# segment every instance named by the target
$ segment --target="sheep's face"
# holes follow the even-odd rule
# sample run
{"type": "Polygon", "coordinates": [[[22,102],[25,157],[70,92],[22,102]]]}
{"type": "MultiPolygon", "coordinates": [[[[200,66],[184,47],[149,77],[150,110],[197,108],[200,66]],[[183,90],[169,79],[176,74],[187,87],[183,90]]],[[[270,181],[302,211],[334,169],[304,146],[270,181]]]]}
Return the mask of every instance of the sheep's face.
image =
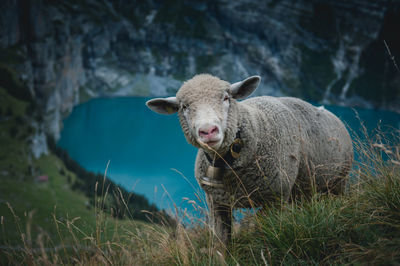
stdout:
{"type": "Polygon", "coordinates": [[[196,76],[190,80],[186,81],[179,90],[176,97],[163,98],[159,98],[151,100],[146,103],[149,108],[157,113],[166,114],[178,113],[182,129],[188,142],[197,147],[201,147],[210,150],[221,151],[231,144],[236,133],[237,127],[236,99],[241,99],[245,98],[253,92],[259,84],[260,78],[255,76],[234,84],[229,83],[213,76],[204,74],[196,76]]]}
{"type": "Polygon", "coordinates": [[[196,146],[203,146],[218,150],[223,142],[225,134],[227,128],[228,116],[231,110],[231,95],[229,92],[229,83],[218,80],[220,82],[208,82],[205,84],[196,84],[196,87],[190,86],[193,85],[189,82],[184,84],[177,94],[177,100],[179,103],[179,108],[178,112],[181,125],[186,137],[190,143],[196,146]]]}

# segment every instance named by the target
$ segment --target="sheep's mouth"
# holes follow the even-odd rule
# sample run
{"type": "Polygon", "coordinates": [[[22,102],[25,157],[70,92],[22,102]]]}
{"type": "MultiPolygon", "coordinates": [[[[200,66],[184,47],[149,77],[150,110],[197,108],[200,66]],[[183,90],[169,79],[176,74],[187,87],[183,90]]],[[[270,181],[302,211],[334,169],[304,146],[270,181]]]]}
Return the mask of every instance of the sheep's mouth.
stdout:
{"type": "Polygon", "coordinates": [[[203,141],[200,139],[197,140],[200,145],[203,146],[214,148],[218,148],[219,144],[221,143],[221,139],[219,139],[203,141]]]}
{"type": "Polygon", "coordinates": [[[220,142],[220,140],[215,140],[213,141],[203,142],[209,146],[214,146],[220,142]]]}

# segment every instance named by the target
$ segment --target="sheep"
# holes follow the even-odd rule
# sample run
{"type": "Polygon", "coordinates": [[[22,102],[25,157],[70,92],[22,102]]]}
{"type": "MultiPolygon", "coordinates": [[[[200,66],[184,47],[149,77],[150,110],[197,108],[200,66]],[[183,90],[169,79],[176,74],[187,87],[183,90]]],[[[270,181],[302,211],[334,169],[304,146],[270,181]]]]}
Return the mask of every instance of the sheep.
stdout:
{"type": "Polygon", "coordinates": [[[351,167],[353,159],[352,141],[343,123],[334,115],[324,108],[318,108],[297,98],[263,96],[246,99],[259,85],[261,78],[255,75],[239,82],[232,84],[208,74],[200,74],[185,82],[177,92],[176,97],[158,98],[147,101],[146,105],[153,111],[162,114],[171,114],[178,112],[179,121],[187,141],[198,149],[195,165],[195,177],[205,192],[212,226],[215,234],[225,246],[229,244],[231,236],[232,210],[236,208],[254,208],[307,195],[314,187],[317,191],[338,194],[343,192],[346,182],[346,177],[351,167]]]}

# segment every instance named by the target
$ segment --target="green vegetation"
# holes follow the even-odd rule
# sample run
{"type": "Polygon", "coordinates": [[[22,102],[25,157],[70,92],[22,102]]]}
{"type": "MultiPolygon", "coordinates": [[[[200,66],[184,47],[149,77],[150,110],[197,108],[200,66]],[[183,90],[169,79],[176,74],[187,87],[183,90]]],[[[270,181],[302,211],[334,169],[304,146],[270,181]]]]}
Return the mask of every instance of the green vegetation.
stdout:
{"type": "Polygon", "coordinates": [[[79,99],[80,103],[83,103],[88,101],[92,98],[91,97],[88,92],[87,90],[88,89],[84,87],[80,87],[79,90],[79,99]]]}
{"type": "MultiPolygon", "coordinates": [[[[63,166],[61,161],[53,155],[49,155],[41,158],[33,164],[36,172],[48,175],[49,179],[48,182],[38,182],[32,175],[24,180],[16,179],[14,175],[10,175],[2,176],[2,185],[0,189],[2,197],[2,201],[0,205],[0,212],[4,219],[5,234],[0,237],[4,241],[15,244],[20,238],[20,233],[16,221],[11,212],[10,206],[17,216],[20,223],[24,226],[31,219],[30,223],[33,228],[33,238],[39,233],[38,227],[45,228],[47,233],[56,238],[55,224],[51,214],[55,214],[58,219],[64,220],[70,217],[81,217],[82,224],[80,223],[82,230],[87,231],[87,227],[93,227],[95,223],[95,218],[92,212],[84,206],[88,206],[88,199],[81,193],[77,193],[72,191],[66,177],[61,175],[58,168],[63,166]]],[[[76,176],[72,173],[66,170],[66,174],[75,180],[76,176]]]]}
{"type": "MultiPolygon", "coordinates": [[[[30,148],[32,137],[36,130],[30,124],[38,115],[29,102],[14,97],[7,91],[0,87],[0,178],[1,182],[0,191],[0,265],[9,262],[27,264],[34,254],[36,248],[41,246],[55,250],[63,249],[63,257],[67,258],[72,250],[77,246],[86,249],[87,243],[96,239],[96,243],[104,239],[108,241],[116,237],[127,228],[131,230],[138,230],[146,224],[133,219],[151,220],[159,223],[163,217],[170,222],[170,218],[163,212],[156,216],[158,209],[147,201],[143,196],[129,193],[103,177],[86,171],[68,157],[65,152],[53,147],[58,153],[62,154],[65,163],[52,152],[37,159],[33,158],[30,148]],[[84,193],[86,188],[91,192],[89,197],[84,193]],[[124,212],[118,211],[120,205],[124,206],[124,212]],[[40,176],[46,176],[45,180],[40,180],[40,176]]],[[[155,229],[156,225],[152,224],[147,226],[155,229]]]]}
{"type": "Polygon", "coordinates": [[[0,48],[0,62],[5,62],[9,64],[16,64],[23,63],[26,58],[26,54],[22,48],[21,47],[21,46],[16,45],[8,48],[0,48]]]}
{"type": "MultiPolygon", "coordinates": [[[[0,264],[56,265],[61,264],[97,265],[102,264],[177,265],[314,265],[318,264],[329,265],[355,264],[394,265],[400,262],[400,152],[400,132],[389,141],[379,134],[375,138],[354,142],[361,161],[352,172],[352,180],[344,196],[314,194],[310,199],[295,201],[265,208],[254,214],[247,214],[240,224],[235,225],[233,237],[228,250],[225,254],[220,250],[207,219],[192,217],[185,213],[177,216],[180,221],[191,221],[173,224],[163,212],[160,216],[153,216],[158,211],[141,196],[133,195],[117,187],[103,176],[87,172],[50,141],[51,153],[38,159],[32,158],[29,146],[31,137],[36,131],[28,122],[38,116],[29,102],[16,98],[0,87],[0,179],[0,264]],[[139,222],[131,218],[146,219],[146,214],[154,221],[149,223],[139,222]],[[43,175],[49,176],[47,181],[41,181],[37,178],[43,175]],[[151,211],[140,212],[144,207],[151,211]]],[[[193,202],[202,214],[205,210],[193,202]]]]}
{"type": "Polygon", "coordinates": [[[7,89],[8,93],[17,98],[22,99],[26,101],[31,101],[31,95],[28,88],[23,84],[21,82],[18,78],[16,72],[8,65],[7,65],[0,63],[0,87],[7,89]]]}
{"type": "MultiPolygon", "coordinates": [[[[43,170],[45,164],[39,167],[40,160],[32,160],[29,147],[30,143],[30,139],[35,130],[30,124],[31,114],[27,114],[28,109],[31,105],[24,101],[19,100],[11,96],[4,90],[0,88],[0,94],[2,106],[1,113],[4,113],[3,121],[0,125],[4,133],[0,137],[3,148],[0,157],[0,166],[4,171],[4,175],[12,177],[19,175],[21,181],[32,181],[39,175],[49,175],[48,171],[43,170]]],[[[153,222],[160,223],[162,218],[172,222],[166,213],[162,211],[160,212],[154,204],[150,204],[144,196],[129,192],[122,188],[120,188],[114,183],[108,179],[103,180],[103,175],[90,172],[82,168],[78,163],[71,159],[65,151],[55,145],[54,140],[48,136],[48,145],[53,154],[57,155],[64,162],[57,162],[49,159],[46,161],[48,165],[65,165],[59,167],[60,174],[68,177],[70,187],[74,190],[79,190],[84,193],[90,198],[88,204],[94,205],[95,189],[95,184],[101,184],[110,191],[109,199],[103,210],[112,211],[114,217],[123,218],[127,217],[126,208],[127,207],[131,218],[143,220],[147,220],[149,215],[141,210],[146,210],[156,215],[150,218],[153,222]],[[64,168],[66,168],[73,173],[77,178],[70,177],[73,175],[66,175],[64,168]],[[126,206],[118,199],[122,196],[126,201],[126,206]]],[[[105,189],[97,191],[97,195],[101,194],[105,189]]]]}
{"type": "Polygon", "coordinates": [[[24,115],[29,106],[28,103],[20,101],[9,95],[4,89],[0,87],[0,141],[1,145],[0,154],[0,168],[3,173],[8,173],[16,178],[17,174],[21,175],[22,179],[22,173],[26,172],[30,172],[28,161],[27,162],[28,152],[27,142],[25,139],[28,133],[33,130],[30,126],[25,123],[24,115]]]}
{"type": "Polygon", "coordinates": [[[15,218],[12,214],[10,207],[18,218],[19,223],[25,226],[30,218],[32,230],[27,237],[31,238],[36,236],[40,231],[45,229],[48,234],[55,236],[54,222],[51,215],[53,213],[62,220],[68,216],[81,217],[84,222],[79,224],[84,228],[88,225],[96,223],[93,214],[84,207],[88,199],[80,193],[72,192],[69,188],[68,180],[75,180],[76,176],[65,168],[60,160],[53,155],[43,156],[38,160],[33,159],[29,149],[30,141],[29,137],[35,132],[28,122],[27,112],[31,104],[15,98],[7,93],[4,89],[0,88],[0,141],[1,145],[0,154],[0,176],[1,180],[0,193],[0,215],[2,220],[3,233],[0,237],[0,245],[6,243],[17,243],[20,238],[20,234],[15,218]],[[45,174],[49,176],[49,181],[44,183],[38,182],[35,177],[45,174]],[[59,174],[62,169],[63,175],[59,174]]]}
{"type": "MultiPolygon", "coordinates": [[[[73,185],[82,181],[60,159],[53,155],[44,156],[38,160],[22,163],[23,167],[7,167],[7,165],[24,157],[19,155],[25,152],[24,145],[15,142],[17,152],[8,154],[1,153],[1,169],[6,169],[7,175],[2,171],[1,201],[0,206],[1,216],[0,263],[40,265],[67,264],[90,265],[108,264],[113,265],[227,265],[340,265],[344,264],[355,265],[371,264],[376,265],[396,265],[400,260],[400,159],[399,147],[400,138],[399,131],[391,142],[378,135],[373,139],[354,142],[361,161],[353,170],[350,183],[345,194],[341,196],[314,194],[311,198],[269,207],[252,214],[247,214],[240,223],[235,225],[233,239],[225,255],[220,249],[206,218],[190,217],[186,214],[178,218],[189,222],[174,225],[137,222],[133,220],[114,218],[117,212],[112,212],[110,183],[99,182],[89,198],[81,193],[70,189],[73,185]],[[28,171],[38,174],[47,173],[50,179],[47,183],[39,183],[29,176],[28,171]],[[91,199],[95,205],[88,204],[91,199]]],[[[23,114],[27,105],[6,95],[3,89],[0,99],[6,98],[16,107],[12,114],[23,114]]],[[[127,213],[127,194],[116,198],[122,202],[127,213]]],[[[8,131],[2,130],[2,142],[8,131]]],[[[200,212],[205,212],[201,207],[193,203],[200,212]]],[[[2,118],[6,107],[2,105],[2,118]]],[[[1,123],[2,129],[6,123],[1,123]]]]}

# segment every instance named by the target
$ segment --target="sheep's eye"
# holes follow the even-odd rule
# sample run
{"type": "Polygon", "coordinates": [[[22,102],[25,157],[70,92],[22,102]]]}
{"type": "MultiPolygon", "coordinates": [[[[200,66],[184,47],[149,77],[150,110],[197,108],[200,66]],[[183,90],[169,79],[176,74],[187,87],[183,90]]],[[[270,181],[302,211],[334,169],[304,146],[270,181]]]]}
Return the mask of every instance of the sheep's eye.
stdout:
{"type": "Polygon", "coordinates": [[[229,96],[225,96],[223,100],[225,101],[229,100],[229,96]]]}
{"type": "Polygon", "coordinates": [[[187,105],[183,104],[181,106],[182,110],[186,111],[185,110],[189,107],[187,105]]]}

